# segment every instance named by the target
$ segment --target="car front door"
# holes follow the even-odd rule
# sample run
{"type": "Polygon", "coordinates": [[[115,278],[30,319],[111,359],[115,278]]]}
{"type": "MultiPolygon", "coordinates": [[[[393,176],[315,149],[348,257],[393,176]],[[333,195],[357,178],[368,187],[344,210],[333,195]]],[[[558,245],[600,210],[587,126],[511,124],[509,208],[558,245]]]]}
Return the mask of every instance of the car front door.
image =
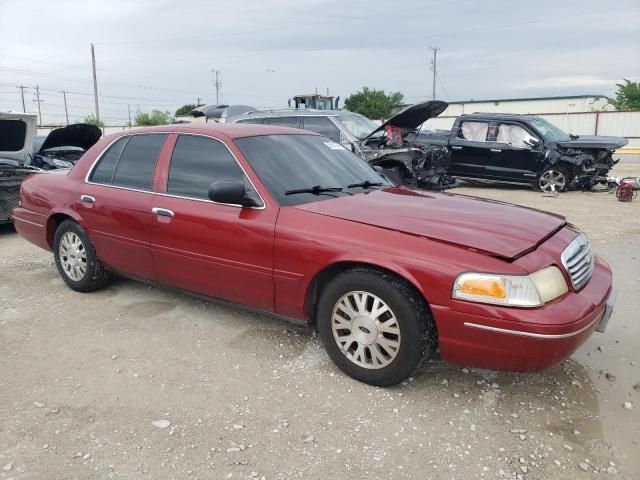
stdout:
{"type": "MultiPolygon", "coordinates": [[[[538,140],[532,134],[519,124],[511,123],[501,123],[496,125],[496,132],[494,137],[489,137],[489,145],[491,154],[487,163],[487,178],[522,183],[528,183],[535,179],[541,164],[542,153],[540,146],[532,147],[530,139],[538,140]]],[[[538,145],[543,144],[538,141],[538,145]]]]}
{"type": "Polygon", "coordinates": [[[475,121],[463,121],[457,129],[457,131],[452,131],[452,137],[450,141],[451,156],[450,163],[448,170],[449,175],[474,178],[485,178],[488,159],[491,153],[488,145],[486,141],[489,127],[489,122],[475,121]]]}
{"type": "Polygon", "coordinates": [[[181,134],[173,138],[175,145],[163,168],[160,192],[156,195],[150,208],[154,213],[150,231],[152,252],[158,281],[190,291],[227,300],[270,311],[274,309],[273,262],[274,231],[278,208],[275,204],[267,204],[258,193],[232,151],[221,139],[201,135],[181,134]],[[208,190],[211,183],[224,180],[243,180],[250,195],[256,198],[260,207],[245,208],[235,205],[215,203],[208,199],[208,190]]]}
{"type": "Polygon", "coordinates": [[[138,134],[120,138],[103,153],[91,170],[75,202],[75,207],[83,219],[98,256],[109,267],[120,272],[148,279],[154,279],[154,267],[149,245],[149,226],[153,218],[151,211],[153,177],[159,154],[167,134],[138,134]]]}

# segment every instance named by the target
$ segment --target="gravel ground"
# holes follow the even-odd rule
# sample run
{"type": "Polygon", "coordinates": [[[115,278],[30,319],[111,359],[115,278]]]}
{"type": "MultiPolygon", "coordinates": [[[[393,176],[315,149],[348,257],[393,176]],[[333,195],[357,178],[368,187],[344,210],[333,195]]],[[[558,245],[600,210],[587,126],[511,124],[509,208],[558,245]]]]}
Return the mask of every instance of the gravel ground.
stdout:
{"type": "MultiPolygon", "coordinates": [[[[103,291],[82,295],[66,288],[57,273],[50,254],[20,239],[10,227],[0,228],[0,470],[0,479],[114,478],[139,479],[295,478],[440,479],[503,478],[541,479],[640,478],[640,361],[638,312],[640,308],[640,199],[625,205],[609,194],[573,192],[552,197],[521,188],[459,187],[456,192],[499,199],[561,213],[589,234],[595,250],[611,263],[620,295],[606,334],[596,334],[568,361],[542,374],[523,375],[498,373],[432,362],[405,385],[384,389],[359,384],[340,373],[331,363],[313,332],[275,319],[128,280],[119,280],[103,291]]],[[[618,175],[640,175],[640,162],[625,161],[613,172],[618,175]]]]}

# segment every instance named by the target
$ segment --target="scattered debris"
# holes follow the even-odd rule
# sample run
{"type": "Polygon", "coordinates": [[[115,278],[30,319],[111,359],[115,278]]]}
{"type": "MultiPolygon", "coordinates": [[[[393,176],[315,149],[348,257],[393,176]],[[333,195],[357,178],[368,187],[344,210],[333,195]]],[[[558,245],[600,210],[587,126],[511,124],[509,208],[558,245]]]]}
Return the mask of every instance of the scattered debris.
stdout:
{"type": "Polygon", "coordinates": [[[634,407],[633,406],[632,402],[629,401],[625,401],[623,405],[623,406],[626,410],[630,410],[634,407]]]}
{"type": "Polygon", "coordinates": [[[6,471],[11,471],[13,467],[13,462],[11,462],[3,466],[3,470],[6,471]]]}
{"type": "Polygon", "coordinates": [[[159,419],[161,420],[156,420],[150,423],[154,426],[161,429],[164,429],[170,426],[171,425],[170,421],[169,421],[165,419],[159,419]]]}
{"type": "Polygon", "coordinates": [[[605,375],[605,378],[610,381],[614,381],[616,380],[616,376],[612,374],[609,372],[608,371],[605,375]]]}
{"type": "Polygon", "coordinates": [[[315,440],[315,436],[310,433],[306,433],[304,434],[303,435],[303,443],[313,443],[315,440]]]}
{"type": "Polygon", "coordinates": [[[36,407],[40,408],[44,407],[45,404],[38,401],[34,401],[33,403],[36,407]]]}

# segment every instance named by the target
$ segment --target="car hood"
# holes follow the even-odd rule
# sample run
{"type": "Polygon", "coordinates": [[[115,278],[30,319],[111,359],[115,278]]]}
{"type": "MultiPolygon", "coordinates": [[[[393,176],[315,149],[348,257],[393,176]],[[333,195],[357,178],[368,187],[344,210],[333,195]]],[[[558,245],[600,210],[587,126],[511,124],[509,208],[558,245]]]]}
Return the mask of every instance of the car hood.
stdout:
{"type": "Polygon", "coordinates": [[[420,103],[409,106],[390,118],[366,136],[362,141],[366,141],[370,137],[376,133],[383,130],[388,125],[409,129],[415,129],[427,120],[441,114],[448,107],[448,103],[443,101],[434,100],[420,103]]]}
{"type": "Polygon", "coordinates": [[[534,249],[566,224],[564,217],[532,209],[490,200],[447,193],[429,192],[401,187],[392,187],[386,189],[305,204],[294,207],[306,211],[415,235],[480,251],[492,256],[513,260],[534,249]]]}
{"type": "Polygon", "coordinates": [[[102,130],[94,125],[79,123],[60,128],[51,131],[44,141],[40,148],[40,152],[56,147],[67,146],[72,146],[84,149],[85,151],[92,147],[102,137],[102,130]]]}
{"type": "Polygon", "coordinates": [[[578,138],[561,142],[557,142],[557,145],[566,148],[578,148],[597,149],[614,150],[623,147],[629,142],[625,137],[601,136],[579,136],[578,138]]]}

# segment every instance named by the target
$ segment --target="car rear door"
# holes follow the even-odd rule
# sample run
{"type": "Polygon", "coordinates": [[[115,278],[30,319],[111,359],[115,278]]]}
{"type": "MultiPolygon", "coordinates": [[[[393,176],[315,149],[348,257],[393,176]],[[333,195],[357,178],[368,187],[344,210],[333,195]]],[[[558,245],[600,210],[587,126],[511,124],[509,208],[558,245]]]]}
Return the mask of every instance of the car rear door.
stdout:
{"type": "Polygon", "coordinates": [[[491,152],[486,140],[489,127],[489,122],[476,120],[471,121],[465,120],[453,132],[450,140],[451,158],[448,173],[455,176],[477,178],[485,178],[486,174],[486,168],[491,152]]]}
{"type": "Polygon", "coordinates": [[[233,145],[228,146],[222,139],[199,135],[181,134],[174,139],[175,145],[162,168],[160,192],[154,198],[148,210],[155,212],[151,224],[151,248],[158,280],[186,290],[231,301],[273,312],[274,302],[273,269],[273,247],[275,223],[278,209],[277,205],[268,205],[260,196],[235,156],[239,154],[233,145]],[[208,189],[211,183],[219,180],[241,180],[262,206],[250,208],[212,202],[208,198],[208,189]]]}
{"type": "Polygon", "coordinates": [[[77,209],[84,221],[99,257],[108,267],[120,272],[148,279],[155,279],[154,267],[149,245],[149,226],[153,218],[151,211],[153,177],[158,157],[167,134],[138,134],[119,138],[103,153],[88,174],[86,182],[78,193],[77,209]]]}

